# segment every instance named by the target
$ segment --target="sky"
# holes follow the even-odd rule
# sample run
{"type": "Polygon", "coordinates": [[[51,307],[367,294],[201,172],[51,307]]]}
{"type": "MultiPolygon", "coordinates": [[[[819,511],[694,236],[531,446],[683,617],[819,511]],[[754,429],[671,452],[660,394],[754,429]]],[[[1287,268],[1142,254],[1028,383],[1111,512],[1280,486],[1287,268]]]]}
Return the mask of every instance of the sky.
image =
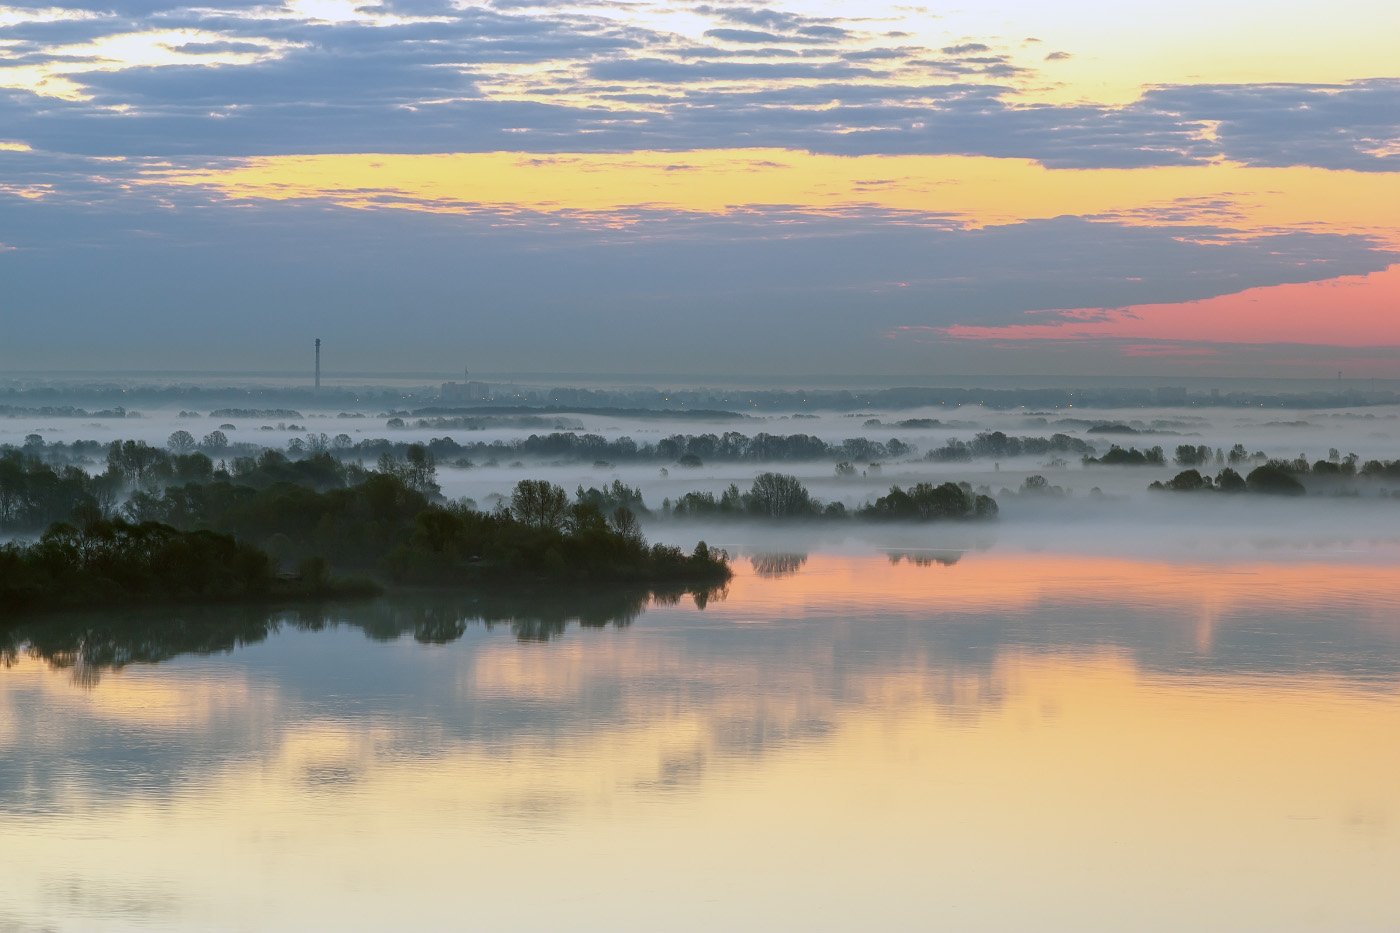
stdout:
{"type": "Polygon", "coordinates": [[[313,337],[325,340],[326,370],[821,375],[1055,374],[1400,378],[1400,3],[1347,0],[1327,4],[1183,1],[1139,8],[1091,0],[916,6],[905,3],[475,0],[203,0],[0,0],[0,370],[295,370],[307,367],[313,337]]]}

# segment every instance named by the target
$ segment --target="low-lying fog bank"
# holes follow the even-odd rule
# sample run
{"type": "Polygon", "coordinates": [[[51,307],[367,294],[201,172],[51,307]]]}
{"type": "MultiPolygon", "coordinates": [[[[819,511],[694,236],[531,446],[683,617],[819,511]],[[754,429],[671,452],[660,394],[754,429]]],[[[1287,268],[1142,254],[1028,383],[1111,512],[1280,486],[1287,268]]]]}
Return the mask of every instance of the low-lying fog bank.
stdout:
{"type": "Polygon", "coordinates": [[[134,439],[155,447],[203,452],[216,468],[271,448],[294,460],[324,449],[340,461],[373,469],[384,451],[401,458],[407,444],[424,444],[433,455],[440,493],[490,510],[504,501],[520,479],[546,479],[569,492],[619,482],[639,490],[650,513],[642,522],[651,539],[691,547],[698,538],[748,554],[877,548],[894,552],[960,553],[988,547],[1172,555],[1226,553],[1250,548],[1271,556],[1318,551],[1389,555],[1400,535],[1400,501],[1388,497],[1400,482],[1375,477],[1294,500],[1148,491],[1150,483],[1167,483],[1189,464],[1178,459],[1178,448],[1205,448],[1201,473],[1212,477],[1226,464],[1244,474],[1267,458],[1332,462],[1400,459],[1400,406],[1265,408],[1191,404],[1117,407],[1002,408],[979,405],[738,412],[738,416],[653,411],[507,411],[500,409],[394,408],[392,392],[355,405],[353,395],[300,399],[299,407],[144,407],[138,415],[90,409],[83,415],[0,412],[0,447],[97,474],[106,468],[106,443],[134,439]],[[700,520],[667,516],[667,506],[696,491],[720,496],[732,485],[744,491],[765,471],[794,476],[816,498],[854,512],[898,487],[955,482],[996,499],[1000,512],[994,523],[936,522],[909,527],[859,522],[764,525],[752,520],[700,520]],[[1151,453],[1152,462],[1135,466],[1088,464],[1116,447],[1151,453]]]}

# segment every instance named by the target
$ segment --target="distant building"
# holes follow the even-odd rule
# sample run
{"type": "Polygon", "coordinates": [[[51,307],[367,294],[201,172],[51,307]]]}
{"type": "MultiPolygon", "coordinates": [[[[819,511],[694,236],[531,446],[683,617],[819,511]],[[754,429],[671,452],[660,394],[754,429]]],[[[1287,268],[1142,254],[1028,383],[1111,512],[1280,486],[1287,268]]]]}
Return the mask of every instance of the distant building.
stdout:
{"type": "Polygon", "coordinates": [[[489,384],[479,381],[468,381],[464,382],[446,382],[441,385],[441,399],[445,402],[480,402],[489,401],[493,398],[489,384]]]}

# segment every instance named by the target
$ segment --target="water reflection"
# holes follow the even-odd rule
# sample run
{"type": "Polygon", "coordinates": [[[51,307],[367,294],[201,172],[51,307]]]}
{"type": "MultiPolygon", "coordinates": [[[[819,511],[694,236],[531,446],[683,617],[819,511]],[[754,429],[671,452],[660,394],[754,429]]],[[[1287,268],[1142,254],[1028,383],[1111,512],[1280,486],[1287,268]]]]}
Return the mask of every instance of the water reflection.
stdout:
{"type": "Polygon", "coordinates": [[[0,873],[10,889],[0,926],[378,928],[403,924],[405,902],[417,926],[460,929],[464,898],[478,929],[560,929],[587,923],[625,928],[1202,928],[1203,915],[1222,928],[1384,928],[1400,921],[1388,884],[1400,867],[1400,745],[1400,580],[1389,565],[1180,564],[991,554],[953,564],[812,554],[795,574],[744,566],[722,601],[616,592],[522,594],[485,601],[431,595],[294,613],[219,612],[73,618],[53,629],[11,633],[9,669],[0,673],[0,873]]]}
{"type": "Polygon", "coordinates": [[[98,613],[74,613],[41,616],[0,628],[0,664],[12,668],[22,654],[43,660],[54,668],[72,671],[76,681],[91,687],[99,683],[102,672],[142,663],[156,663],[183,655],[208,655],[256,644],[285,628],[314,632],[339,625],[359,629],[372,639],[391,642],[406,635],[423,644],[448,644],[462,638],[470,625],[483,625],[488,631],[507,626],[520,641],[545,641],[563,635],[571,624],[586,628],[625,627],[639,617],[649,605],[674,606],[688,597],[699,610],[727,595],[724,587],[663,589],[615,587],[509,591],[483,595],[432,592],[362,603],[326,604],[273,613],[256,606],[143,609],[98,613]]]}
{"type": "Polygon", "coordinates": [[[937,549],[922,549],[920,550],[894,550],[886,551],[886,555],[891,564],[897,564],[906,560],[913,565],[922,567],[943,566],[953,566],[963,558],[963,551],[959,550],[937,549]]]}
{"type": "Polygon", "coordinates": [[[750,562],[754,572],[757,576],[765,578],[779,578],[794,575],[807,563],[808,554],[786,553],[763,553],[750,556],[750,562]]]}

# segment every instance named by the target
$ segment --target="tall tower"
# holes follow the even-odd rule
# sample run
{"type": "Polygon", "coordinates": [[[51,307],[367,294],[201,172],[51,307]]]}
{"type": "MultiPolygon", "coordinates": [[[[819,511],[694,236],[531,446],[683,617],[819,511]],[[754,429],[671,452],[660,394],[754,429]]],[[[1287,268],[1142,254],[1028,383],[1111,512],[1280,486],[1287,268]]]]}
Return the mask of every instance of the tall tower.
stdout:
{"type": "Polygon", "coordinates": [[[321,349],[321,338],[315,338],[315,381],[314,383],[315,389],[319,390],[321,382],[321,367],[320,363],[321,349]]]}

